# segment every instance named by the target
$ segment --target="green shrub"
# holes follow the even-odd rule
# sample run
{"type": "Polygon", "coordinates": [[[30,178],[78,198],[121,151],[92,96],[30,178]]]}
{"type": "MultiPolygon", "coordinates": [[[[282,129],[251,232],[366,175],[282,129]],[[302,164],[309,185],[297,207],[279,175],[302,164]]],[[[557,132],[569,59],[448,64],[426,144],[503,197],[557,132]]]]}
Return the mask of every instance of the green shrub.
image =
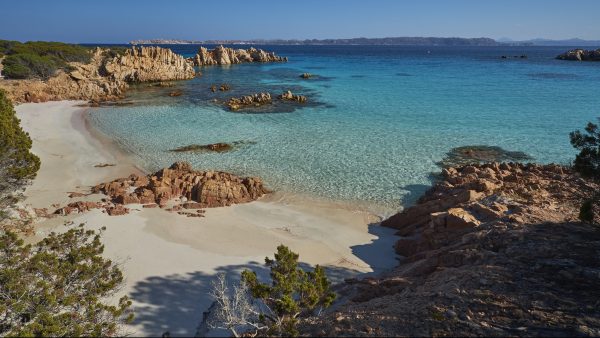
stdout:
{"type": "Polygon", "coordinates": [[[121,298],[117,305],[107,305],[103,301],[114,294],[123,283],[123,276],[117,265],[101,256],[104,248],[100,241],[100,235],[91,230],[87,231],[80,227],[61,234],[53,233],[35,245],[25,245],[15,234],[7,233],[0,236],[0,315],[0,336],[49,336],[53,337],[76,336],[119,336],[123,334],[121,325],[134,317],[129,309],[131,302],[127,297],[121,298]]]}
{"type": "Polygon", "coordinates": [[[329,307],[337,295],[330,290],[330,284],[326,276],[324,268],[317,265],[313,271],[306,272],[298,267],[298,255],[285,246],[279,245],[274,260],[265,258],[266,265],[272,270],[270,274],[272,281],[271,285],[259,282],[255,272],[247,270],[242,273],[242,280],[247,286],[253,297],[260,301],[264,310],[260,316],[260,321],[268,328],[266,334],[270,336],[296,336],[300,333],[296,329],[298,317],[313,315],[316,309],[329,307]]]}
{"type": "Polygon", "coordinates": [[[8,78],[20,79],[33,78],[40,78],[45,79],[51,76],[59,69],[64,69],[68,68],[68,62],[77,62],[88,63],[91,58],[90,49],[82,46],[55,42],[32,42],[22,43],[15,41],[0,40],[0,54],[5,54],[6,56],[3,61],[4,69],[3,73],[8,78]]]}
{"type": "Polygon", "coordinates": [[[78,45],[54,42],[35,41],[37,42],[28,42],[21,44],[15,44],[10,49],[10,54],[32,54],[40,56],[49,56],[65,62],[80,62],[85,63],[89,62],[91,56],[88,48],[78,45]]]}
{"type": "MultiPolygon", "coordinates": [[[[14,109],[11,102],[6,96],[5,92],[0,89],[0,181],[5,182],[8,180],[24,180],[34,178],[40,167],[40,161],[38,157],[30,152],[32,142],[28,134],[21,129],[20,124],[20,120],[16,117],[14,109]]],[[[0,194],[3,186],[0,183],[0,194]]]]}
{"type": "Polygon", "coordinates": [[[33,54],[14,54],[8,56],[3,60],[4,68],[4,73],[8,78],[19,79],[24,79],[36,77],[39,78],[46,79],[52,76],[59,68],[61,62],[53,57],[45,56],[40,56],[33,54]]]}
{"type": "Polygon", "coordinates": [[[570,141],[573,147],[581,151],[573,162],[573,169],[578,172],[583,176],[589,178],[600,179],[600,129],[595,123],[589,122],[585,129],[584,133],[578,130],[570,133],[570,141]]]}

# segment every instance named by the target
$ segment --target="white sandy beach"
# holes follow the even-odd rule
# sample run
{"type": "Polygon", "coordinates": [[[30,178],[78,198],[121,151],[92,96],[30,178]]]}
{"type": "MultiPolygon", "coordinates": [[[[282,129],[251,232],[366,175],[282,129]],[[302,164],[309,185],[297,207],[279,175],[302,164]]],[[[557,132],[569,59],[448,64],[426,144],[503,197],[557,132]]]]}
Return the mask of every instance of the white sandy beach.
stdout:
{"type": "MultiPolygon", "coordinates": [[[[173,335],[189,336],[194,334],[202,315],[212,301],[209,296],[210,282],[217,272],[236,274],[245,267],[261,268],[265,256],[273,254],[277,245],[282,243],[299,253],[301,262],[328,266],[333,278],[337,280],[361,273],[384,270],[396,265],[393,230],[368,224],[376,220],[373,216],[362,212],[348,210],[330,204],[305,201],[291,204],[278,201],[277,195],[255,202],[222,208],[208,209],[205,218],[189,218],[159,209],[145,209],[133,205],[131,214],[111,217],[97,210],[74,216],[56,218],[39,222],[35,236],[39,238],[51,231],[62,231],[75,224],[84,223],[91,228],[107,227],[103,237],[106,256],[122,264],[127,283],[119,294],[128,294],[134,301],[135,320],[129,329],[133,335],[159,335],[168,330],[173,335]]],[[[43,161],[37,177],[27,190],[25,203],[37,208],[51,208],[52,204],[64,205],[77,199],[68,199],[68,191],[88,192],[90,186],[139,171],[129,157],[106,141],[95,138],[85,126],[84,108],[74,106],[80,102],[63,101],[38,104],[22,104],[15,108],[24,128],[33,138],[33,150],[43,161]],[[118,165],[101,168],[93,167],[101,163],[113,163],[118,165]]],[[[85,199],[100,199],[98,194],[85,199]]]]}

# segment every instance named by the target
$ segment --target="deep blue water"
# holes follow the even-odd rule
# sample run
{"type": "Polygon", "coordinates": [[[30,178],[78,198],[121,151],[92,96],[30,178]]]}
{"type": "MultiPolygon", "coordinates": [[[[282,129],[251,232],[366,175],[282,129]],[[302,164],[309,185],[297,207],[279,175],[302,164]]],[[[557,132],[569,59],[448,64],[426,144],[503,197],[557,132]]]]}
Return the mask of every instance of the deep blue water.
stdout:
{"type": "MultiPolygon", "coordinates": [[[[554,60],[556,55],[570,48],[566,47],[447,47],[367,46],[258,46],[289,57],[289,63],[256,64],[204,67],[200,78],[177,83],[176,88],[159,88],[142,85],[128,93],[132,106],[93,109],[89,114],[93,125],[117,140],[122,147],[138,156],[141,165],[150,170],[166,166],[177,160],[188,160],[200,169],[215,169],[262,177],[272,189],[341,201],[364,203],[379,213],[387,213],[399,207],[405,198],[417,195],[430,183],[430,173],[439,170],[437,164],[452,147],[468,145],[489,145],[529,154],[538,162],[568,163],[576,154],[569,144],[568,133],[583,126],[600,115],[600,63],[582,63],[554,60]],[[309,105],[280,104],[270,107],[269,113],[257,114],[232,113],[211,100],[265,91],[277,95],[287,89],[308,96],[309,105]],[[186,145],[235,141],[249,141],[230,153],[174,153],[167,150],[186,145]],[[231,83],[232,91],[212,93],[209,89],[211,84],[231,83]],[[527,59],[500,59],[501,55],[516,55],[527,54],[527,59]],[[298,78],[304,72],[318,74],[317,78],[306,80],[298,78]],[[180,88],[184,95],[173,98],[166,94],[180,88]]],[[[198,45],[168,46],[184,56],[193,56],[198,45]]]]}

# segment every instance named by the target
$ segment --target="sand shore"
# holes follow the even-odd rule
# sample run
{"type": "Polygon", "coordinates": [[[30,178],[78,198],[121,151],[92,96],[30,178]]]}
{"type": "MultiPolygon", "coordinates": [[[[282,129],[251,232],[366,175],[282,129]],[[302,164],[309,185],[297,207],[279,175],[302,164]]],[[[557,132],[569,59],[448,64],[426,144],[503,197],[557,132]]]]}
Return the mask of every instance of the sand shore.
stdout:
{"type": "MultiPolygon", "coordinates": [[[[332,278],[337,280],[362,273],[378,272],[396,265],[393,247],[394,231],[369,224],[375,221],[373,216],[363,212],[343,209],[331,204],[306,201],[290,203],[280,202],[276,195],[259,201],[223,208],[208,209],[205,218],[189,218],[157,209],[145,209],[134,205],[129,215],[112,217],[95,210],[88,213],[45,220],[37,224],[35,238],[40,238],[52,231],[63,231],[77,224],[84,223],[90,228],[97,229],[107,226],[103,236],[106,256],[122,264],[127,283],[118,295],[127,294],[134,300],[135,321],[128,329],[135,336],[157,336],[168,330],[174,336],[193,336],[203,313],[212,301],[208,293],[211,281],[217,272],[226,272],[233,276],[246,267],[260,269],[265,256],[272,254],[278,244],[283,243],[300,254],[300,260],[310,265],[319,264],[327,266],[332,278]]],[[[86,108],[77,107],[75,100],[35,104],[22,104],[15,108],[24,128],[33,138],[33,150],[43,161],[38,176],[27,190],[25,203],[37,208],[51,208],[52,204],[64,205],[73,200],[68,198],[68,191],[88,192],[91,185],[128,175],[139,170],[127,155],[86,127],[84,116],[86,108]],[[108,163],[117,165],[99,168],[93,165],[108,163]]],[[[90,195],[85,199],[98,200],[100,195],[90,195]]]]}

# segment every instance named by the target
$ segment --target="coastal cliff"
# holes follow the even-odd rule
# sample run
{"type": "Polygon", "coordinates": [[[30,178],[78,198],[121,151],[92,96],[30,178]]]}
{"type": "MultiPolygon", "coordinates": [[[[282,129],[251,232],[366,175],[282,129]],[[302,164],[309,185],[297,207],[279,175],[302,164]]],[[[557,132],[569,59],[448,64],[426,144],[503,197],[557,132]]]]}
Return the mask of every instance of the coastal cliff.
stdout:
{"type": "Polygon", "coordinates": [[[133,47],[124,53],[106,61],[103,66],[109,76],[117,81],[136,82],[180,80],[192,79],[195,75],[194,67],[180,55],[176,54],[169,49],[158,47],[145,47],[133,47]]]}
{"type": "Polygon", "coordinates": [[[195,74],[193,66],[181,56],[174,53],[169,49],[157,47],[133,47],[121,55],[116,55],[109,49],[96,48],[92,53],[90,63],[69,62],[69,70],[60,70],[53,76],[46,80],[38,79],[16,80],[0,80],[0,87],[6,91],[9,98],[15,103],[30,102],[40,102],[64,100],[92,100],[99,101],[119,99],[123,96],[130,83],[152,81],[182,80],[194,78],[195,74]]]}
{"type": "Polygon", "coordinates": [[[221,45],[211,50],[201,46],[198,52],[192,59],[195,66],[223,65],[258,62],[286,62],[288,58],[278,56],[273,52],[269,52],[259,49],[254,48],[244,49],[240,49],[226,48],[221,45]]]}
{"type": "Polygon", "coordinates": [[[600,233],[597,225],[579,222],[578,215],[582,202],[600,189],[598,184],[585,180],[568,168],[555,165],[493,163],[445,169],[443,173],[443,180],[436,184],[413,206],[386,220],[381,224],[397,229],[400,237],[395,250],[404,257],[397,268],[379,277],[348,281],[337,291],[345,301],[333,312],[321,318],[313,319],[304,324],[306,331],[314,335],[433,336],[509,335],[596,336],[600,334],[600,313],[596,310],[600,292],[596,286],[600,281],[600,264],[596,258],[600,248],[600,233]]]}

